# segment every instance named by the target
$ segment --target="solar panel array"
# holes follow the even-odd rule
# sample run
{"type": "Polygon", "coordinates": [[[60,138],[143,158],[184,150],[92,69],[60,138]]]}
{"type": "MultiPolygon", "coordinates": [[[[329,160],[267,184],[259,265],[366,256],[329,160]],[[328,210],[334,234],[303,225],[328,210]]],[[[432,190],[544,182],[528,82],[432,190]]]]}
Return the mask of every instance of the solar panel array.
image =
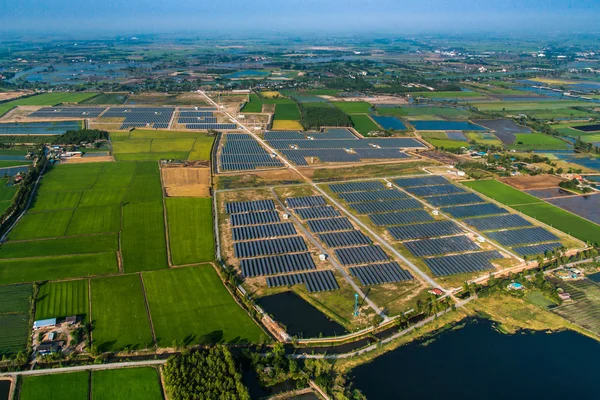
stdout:
{"type": "Polygon", "coordinates": [[[134,127],[145,127],[164,128],[168,126],[175,111],[175,108],[169,107],[138,107],[134,108],[122,107],[110,107],[102,116],[102,118],[125,118],[119,130],[128,129],[134,127]]]}
{"type": "Polygon", "coordinates": [[[404,245],[414,256],[419,257],[461,252],[468,251],[475,251],[481,248],[466,236],[452,236],[447,237],[430,239],[423,239],[412,241],[404,242],[404,245]]]}
{"type": "Polygon", "coordinates": [[[221,170],[227,171],[240,170],[253,170],[257,168],[268,167],[283,167],[284,165],[277,157],[270,154],[249,134],[225,134],[225,143],[221,150],[220,161],[221,170]]]}
{"type": "MultiPolygon", "coordinates": [[[[379,246],[372,245],[371,239],[359,230],[355,229],[346,217],[334,217],[340,215],[339,211],[328,205],[322,196],[305,196],[285,199],[288,205],[297,215],[308,223],[309,227],[316,235],[318,239],[328,247],[334,249],[335,256],[345,265],[370,264],[374,262],[381,262],[391,259],[379,246]]],[[[356,275],[362,283],[374,284],[400,281],[414,278],[395,263],[395,267],[391,267],[387,264],[368,266],[369,271],[361,272],[361,275],[356,275]]],[[[352,190],[357,189],[361,190],[378,187],[379,189],[383,185],[364,184],[362,183],[358,185],[350,184],[337,185],[337,190],[352,190]]]]}
{"type": "Polygon", "coordinates": [[[395,189],[389,189],[385,190],[371,191],[360,192],[340,193],[339,196],[340,198],[348,203],[355,203],[385,200],[406,198],[409,196],[395,189]]]}
{"type": "Polygon", "coordinates": [[[107,107],[43,107],[29,115],[29,117],[34,118],[71,118],[69,117],[78,118],[95,118],[103,112],[107,107]]]}
{"type": "Polygon", "coordinates": [[[448,179],[438,175],[426,175],[421,177],[408,177],[395,179],[394,182],[397,185],[403,188],[407,188],[419,186],[442,185],[450,183],[448,179]]]}
{"type": "Polygon", "coordinates": [[[399,212],[395,212],[380,214],[372,214],[368,216],[374,224],[378,226],[387,226],[411,224],[422,222],[434,221],[434,219],[426,210],[412,210],[414,211],[399,212]]]}
{"type": "Polygon", "coordinates": [[[532,227],[530,228],[524,228],[491,232],[487,233],[487,236],[505,246],[513,246],[523,244],[536,243],[560,240],[557,236],[546,230],[540,227],[532,227]]]}
{"type": "Polygon", "coordinates": [[[522,217],[516,214],[507,214],[503,215],[466,219],[463,221],[481,231],[486,231],[520,227],[531,226],[533,225],[531,223],[522,217]]]}
{"type": "Polygon", "coordinates": [[[288,131],[265,132],[264,139],[274,148],[281,151],[284,156],[297,165],[308,165],[306,158],[316,157],[323,162],[357,162],[368,159],[402,159],[411,157],[401,151],[401,149],[412,148],[424,148],[424,145],[414,138],[359,138],[346,129],[338,128],[336,129],[328,129],[324,132],[310,132],[288,131]]]}
{"type": "Polygon", "coordinates": [[[267,278],[267,283],[268,287],[290,286],[304,283],[309,293],[328,291],[340,289],[332,270],[325,270],[323,271],[316,271],[283,275],[273,276],[267,278]]]}
{"type": "Polygon", "coordinates": [[[231,130],[239,128],[236,124],[232,123],[186,123],[186,129],[195,130],[206,130],[210,129],[221,130],[231,130]]]}
{"type": "Polygon", "coordinates": [[[466,190],[455,185],[448,184],[446,185],[428,186],[416,187],[404,188],[409,192],[417,196],[422,197],[430,196],[435,195],[445,195],[455,193],[462,193],[466,192],[466,190]]]}
{"type": "Polygon", "coordinates": [[[424,238],[444,236],[459,234],[463,232],[461,228],[457,224],[452,221],[435,221],[435,222],[419,224],[414,224],[402,226],[392,226],[387,229],[394,239],[399,240],[421,239],[424,238]]]}
{"type": "Polygon", "coordinates": [[[563,245],[559,242],[551,242],[553,243],[548,243],[532,245],[527,246],[515,247],[513,249],[516,253],[522,256],[542,255],[546,253],[546,251],[553,251],[561,247],[563,245]]]}
{"type": "Polygon", "coordinates": [[[473,193],[462,193],[460,194],[454,194],[438,196],[432,196],[426,197],[426,201],[430,204],[436,207],[463,204],[482,203],[486,201],[479,196],[473,193]]]}
{"type": "Polygon", "coordinates": [[[290,222],[281,222],[273,200],[269,199],[251,201],[227,202],[224,208],[230,216],[231,229],[235,256],[240,259],[240,267],[244,277],[253,277],[317,269],[302,237],[298,235],[294,224],[290,222]]]}
{"type": "Polygon", "coordinates": [[[423,259],[425,263],[431,270],[435,276],[445,276],[464,273],[470,273],[495,269],[494,268],[490,261],[494,259],[500,259],[504,257],[497,251],[482,251],[484,252],[469,253],[439,257],[427,258],[423,259]]]}
{"type": "Polygon", "coordinates": [[[358,278],[362,285],[373,285],[411,280],[413,279],[412,275],[407,271],[403,269],[395,262],[390,262],[388,263],[365,265],[367,266],[350,267],[349,270],[352,275],[358,278]]]}
{"type": "Polygon", "coordinates": [[[460,219],[468,217],[481,216],[491,215],[498,214],[505,214],[509,211],[492,203],[483,203],[481,204],[459,206],[445,207],[441,209],[443,212],[447,213],[456,218],[460,219]]]}
{"type": "Polygon", "coordinates": [[[385,189],[385,187],[382,182],[376,181],[365,181],[363,182],[354,182],[334,184],[330,184],[329,187],[333,193],[339,193],[358,192],[369,191],[374,191],[378,190],[385,189]]]}
{"type": "Polygon", "coordinates": [[[423,207],[419,201],[411,198],[406,199],[390,200],[377,202],[355,203],[351,204],[350,207],[360,214],[368,214],[383,213],[393,211],[402,211],[414,209],[422,209],[423,207]]]}

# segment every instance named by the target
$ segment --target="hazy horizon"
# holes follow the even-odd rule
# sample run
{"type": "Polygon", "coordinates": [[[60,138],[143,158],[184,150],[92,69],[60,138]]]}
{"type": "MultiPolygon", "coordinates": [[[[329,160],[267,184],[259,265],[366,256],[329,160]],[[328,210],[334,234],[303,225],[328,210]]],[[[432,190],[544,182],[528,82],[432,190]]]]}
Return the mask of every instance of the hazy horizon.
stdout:
{"type": "Polygon", "coordinates": [[[234,34],[244,32],[333,33],[350,33],[371,32],[401,34],[428,33],[467,33],[471,32],[516,33],[578,32],[585,33],[600,31],[596,23],[600,18],[600,1],[532,0],[521,2],[514,0],[499,0],[492,3],[476,3],[463,0],[432,0],[406,4],[392,0],[360,1],[356,0],[338,1],[306,0],[300,3],[252,1],[195,2],[191,0],[172,2],[160,0],[119,2],[114,0],[99,1],[83,0],[76,2],[69,0],[22,0],[18,2],[5,2],[0,5],[0,32],[26,34],[60,33],[67,34],[87,33],[108,34],[186,32],[212,32],[216,34],[234,34]]]}

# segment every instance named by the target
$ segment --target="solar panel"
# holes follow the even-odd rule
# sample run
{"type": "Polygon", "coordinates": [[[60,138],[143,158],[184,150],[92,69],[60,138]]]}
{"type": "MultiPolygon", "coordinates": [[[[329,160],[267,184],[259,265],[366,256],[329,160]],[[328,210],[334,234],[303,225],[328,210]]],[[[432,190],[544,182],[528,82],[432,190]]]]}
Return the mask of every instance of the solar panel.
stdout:
{"type": "Polygon", "coordinates": [[[346,217],[340,217],[338,218],[324,219],[308,220],[307,222],[312,232],[317,233],[331,232],[336,231],[353,230],[354,228],[350,222],[346,217]]]}
{"type": "Polygon", "coordinates": [[[431,239],[422,239],[403,243],[404,246],[416,257],[430,256],[443,254],[479,250],[479,246],[466,236],[454,236],[450,237],[447,237],[431,239]]]}
{"type": "Polygon", "coordinates": [[[441,196],[435,196],[427,197],[426,201],[432,205],[438,207],[442,206],[455,205],[459,205],[486,202],[481,197],[473,193],[466,193],[462,194],[456,194],[441,196]]]}
{"type": "Polygon", "coordinates": [[[359,203],[354,203],[349,206],[358,212],[360,214],[383,213],[393,211],[401,211],[413,209],[422,209],[423,207],[420,202],[412,198],[405,199],[400,199],[377,202],[359,203]]]}
{"type": "Polygon", "coordinates": [[[327,205],[325,199],[321,196],[306,196],[302,197],[288,198],[287,197],[286,202],[291,209],[299,208],[314,207],[327,205]]]}
{"type": "Polygon", "coordinates": [[[509,230],[490,232],[486,235],[491,239],[496,241],[502,245],[507,246],[512,246],[520,244],[534,243],[560,240],[557,236],[546,230],[540,227],[534,227],[530,228],[524,228],[509,230]]]}
{"type": "Polygon", "coordinates": [[[230,219],[232,227],[247,225],[251,225],[268,224],[278,222],[280,222],[279,214],[275,211],[265,211],[263,212],[244,213],[238,214],[232,214],[230,219]]]}
{"type": "Polygon", "coordinates": [[[476,228],[477,230],[482,231],[496,230],[510,228],[529,226],[533,225],[521,216],[514,214],[505,214],[507,215],[502,215],[486,217],[464,219],[464,222],[476,228]]]}
{"type": "Polygon", "coordinates": [[[433,221],[434,219],[429,213],[424,210],[412,210],[414,211],[396,212],[380,214],[372,214],[368,216],[374,224],[378,226],[403,225],[421,222],[433,221]]]}
{"type": "Polygon", "coordinates": [[[408,198],[406,194],[395,189],[385,189],[387,190],[372,191],[360,192],[340,193],[339,197],[348,203],[355,203],[376,201],[394,199],[408,198]]]}
{"type": "Polygon", "coordinates": [[[239,202],[230,202],[226,203],[226,213],[230,214],[235,213],[241,213],[255,211],[262,211],[275,210],[275,205],[273,200],[268,199],[264,200],[247,201],[239,202]]]}
{"type": "Polygon", "coordinates": [[[435,276],[445,276],[465,273],[469,273],[494,269],[494,267],[490,261],[494,259],[500,259],[504,257],[497,251],[483,251],[483,252],[460,254],[447,256],[428,258],[422,259],[431,270],[435,276]]]}
{"type": "Polygon", "coordinates": [[[479,204],[462,206],[458,206],[448,207],[442,208],[442,211],[449,214],[454,217],[459,219],[467,217],[478,216],[490,215],[497,214],[504,214],[508,212],[507,210],[492,203],[485,203],[479,204]]]}
{"type": "Polygon", "coordinates": [[[457,224],[452,221],[436,221],[430,223],[405,225],[403,226],[395,226],[387,228],[389,232],[395,240],[401,240],[418,239],[431,237],[452,235],[462,233],[461,229],[457,224]]]}
{"type": "Polygon", "coordinates": [[[563,245],[559,242],[553,242],[551,243],[540,244],[518,247],[514,247],[513,250],[518,254],[522,256],[542,255],[546,253],[546,251],[554,251],[563,245]]]}
{"type": "Polygon", "coordinates": [[[289,237],[242,242],[234,242],[234,252],[236,258],[245,258],[269,255],[289,253],[306,251],[307,248],[305,243],[301,236],[292,236],[294,237],[289,237]]]}
{"type": "Polygon", "coordinates": [[[43,107],[38,110],[30,114],[28,117],[33,118],[67,118],[71,117],[76,118],[97,118],[107,107],[43,107]]]}
{"type": "Polygon", "coordinates": [[[325,207],[303,208],[294,210],[299,216],[302,220],[317,219],[322,219],[326,218],[337,217],[341,215],[338,210],[330,206],[323,206],[325,207]]]}
{"type": "Polygon", "coordinates": [[[287,236],[293,236],[297,233],[293,223],[287,222],[282,223],[261,225],[257,225],[236,227],[232,229],[233,241],[240,241],[287,236]]]}
{"type": "Polygon", "coordinates": [[[334,251],[337,257],[343,265],[348,265],[367,264],[390,260],[389,256],[377,245],[373,245],[371,246],[354,247],[335,249],[334,251]]]}
{"type": "Polygon", "coordinates": [[[405,190],[417,196],[423,197],[427,196],[438,195],[450,194],[455,193],[462,193],[467,191],[463,188],[450,184],[447,185],[427,186],[405,188],[405,190]]]}
{"type": "Polygon", "coordinates": [[[353,182],[334,184],[329,185],[330,190],[335,193],[357,192],[378,190],[385,189],[385,187],[382,182],[376,181],[367,181],[363,182],[353,182]]]}
{"type": "Polygon", "coordinates": [[[371,244],[371,240],[365,235],[360,231],[354,230],[352,231],[347,231],[318,234],[319,239],[324,243],[330,248],[343,247],[371,244]]]}
{"type": "Polygon", "coordinates": [[[405,281],[414,279],[408,271],[403,269],[395,262],[390,262],[388,263],[376,264],[354,267],[349,268],[351,275],[358,278],[362,285],[373,285],[405,281]]]}
{"type": "Polygon", "coordinates": [[[297,253],[293,254],[288,254],[264,257],[245,259],[240,260],[240,265],[243,276],[248,277],[260,276],[299,271],[310,270],[316,269],[316,267],[310,253],[297,253]]]}
{"type": "Polygon", "coordinates": [[[326,270],[322,271],[317,271],[284,275],[272,276],[267,278],[267,283],[268,287],[292,286],[292,285],[304,283],[309,293],[319,292],[339,289],[339,286],[332,271],[330,270],[326,270]]]}
{"type": "Polygon", "coordinates": [[[417,177],[408,177],[395,179],[393,182],[398,186],[406,188],[419,186],[442,185],[450,183],[449,180],[442,176],[436,175],[425,175],[417,177]]]}

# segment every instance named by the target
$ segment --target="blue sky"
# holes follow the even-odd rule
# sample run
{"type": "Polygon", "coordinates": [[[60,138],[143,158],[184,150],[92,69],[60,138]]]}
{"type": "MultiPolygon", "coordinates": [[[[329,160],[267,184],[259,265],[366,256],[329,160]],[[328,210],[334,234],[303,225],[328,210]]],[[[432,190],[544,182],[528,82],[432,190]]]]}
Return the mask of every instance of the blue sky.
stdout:
{"type": "Polygon", "coordinates": [[[508,32],[516,31],[600,31],[600,0],[488,0],[478,1],[456,0],[268,0],[170,0],[0,0],[0,30],[5,32],[26,30],[71,32],[101,30],[107,33],[169,31],[202,31],[209,30],[221,32],[236,31],[343,32],[387,32],[396,33],[484,31],[508,32]]]}

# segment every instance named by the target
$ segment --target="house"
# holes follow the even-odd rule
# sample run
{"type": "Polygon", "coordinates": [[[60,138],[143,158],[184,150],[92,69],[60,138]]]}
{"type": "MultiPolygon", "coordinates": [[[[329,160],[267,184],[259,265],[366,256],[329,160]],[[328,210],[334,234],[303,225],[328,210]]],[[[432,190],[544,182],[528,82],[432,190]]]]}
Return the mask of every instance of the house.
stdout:
{"type": "Polygon", "coordinates": [[[49,318],[51,319],[47,319],[34,321],[33,328],[37,329],[45,327],[50,327],[55,326],[57,322],[57,318],[49,318]]]}
{"type": "Polygon", "coordinates": [[[45,355],[53,353],[56,353],[60,348],[60,346],[58,342],[47,342],[39,345],[37,349],[37,353],[40,355],[45,355]]]}
{"type": "Polygon", "coordinates": [[[439,288],[433,288],[428,291],[428,293],[432,294],[436,296],[440,296],[444,294],[444,292],[439,288]]]}
{"type": "Polygon", "coordinates": [[[571,298],[570,294],[566,292],[560,292],[562,293],[558,293],[558,297],[559,296],[561,300],[570,300],[571,298]]]}

